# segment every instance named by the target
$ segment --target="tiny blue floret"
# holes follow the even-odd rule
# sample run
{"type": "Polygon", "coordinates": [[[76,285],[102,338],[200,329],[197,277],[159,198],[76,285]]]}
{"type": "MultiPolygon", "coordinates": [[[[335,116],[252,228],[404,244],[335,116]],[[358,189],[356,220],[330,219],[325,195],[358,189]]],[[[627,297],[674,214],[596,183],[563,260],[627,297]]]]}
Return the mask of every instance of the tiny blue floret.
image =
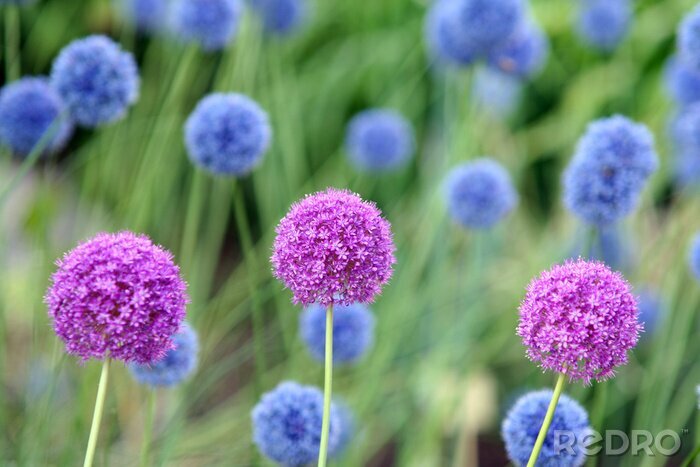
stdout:
{"type": "Polygon", "coordinates": [[[266,112],[253,100],[241,94],[229,94],[215,93],[203,98],[189,117],[185,125],[185,141],[189,157],[193,163],[214,174],[238,176],[247,175],[262,161],[262,157],[269,147],[271,138],[271,131],[266,112]]]}
{"type": "Polygon", "coordinates": [[[406,164],[415,153],[415,139],[413,129],[410,123],[399,113],[388,109],[372,109],[360,113],[353,118],[348,125],[346,136],[346,149],[351,162],[357,169],[367,171],[387,171],[399,168],[406,164]]]}
{"type": "Polygon", "coordinates": [[[577,26],[577,32],[582,41],[594,48],[607,52],[614,50],[627,34],[632,18],[632,8],[629,0],[586,0],[580,2],[580,7],[577,26]]]}
{"type": "Polygon", "coordinates": [[[197,42],[204,50],[211,51],[220,50],[226,47],[233,39],[237,32],[243,9],[242,0],[174,0],[171,13],[171,21],[173,32],[180,38],[187,42],[197,42]]]}

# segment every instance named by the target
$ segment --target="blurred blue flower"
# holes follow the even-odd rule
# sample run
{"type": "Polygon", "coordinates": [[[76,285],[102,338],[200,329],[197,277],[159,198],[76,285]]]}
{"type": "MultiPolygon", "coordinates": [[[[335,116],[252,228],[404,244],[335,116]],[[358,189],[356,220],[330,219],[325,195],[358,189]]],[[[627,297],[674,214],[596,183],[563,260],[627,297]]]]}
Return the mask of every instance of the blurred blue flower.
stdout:
{"type": "Polygon", "coordinates": [[[657,291],[648,287],[643,287],[638,295],[638,304],[639,314],[638,321],[644,324],[644,331],[642,338],[653,335],[656,331],[665,313],[664,305],[662,298],[657,291]]]}
{"type": "Polygon", "coordinates": [[[475,61],[479,52],[477,46],[465,32],[459,20],[460,0],[435,0],[426,17],[425,34],[429,50],[436,58],[444,62],[460,66],[469,65],[475,61]]]}
{"type": "Polygon", "coordinates": [[[684,107],[696,103],[700,101],[700,72],[693,70],[677,57],[675,56],[670,58],[667,62],[664,73],[664,80],[669,93],[677,105],[684,107]]]}
{"type": "Polygon", "coordinates": [[[689,260],[690,268],[696,279],[700,280],[700,233],[696,233],[691,242],[689,256],[689,260]]]}
{"type": "Polygon", "coordinates": [[[621,115],[594,121],[589,124],[584,135],[579,141],[574,157],[564,173],[564,202],[567,208],[587,223],[602,225],[614,223],[631,212],[636,206],[647,178],[658,168],[658,158],[654,148],[653,136],[646,126],[634,122],[621,115]]]}
{"type": "MultiPolygon", "coordinates": [[[[335,305],[333,315],[333,362],[341,364],[351,364],[356,362],[365,355],[374,342],[374,330],[375,320],[369,308],[365,305],[358,303],[348,306],[335,305]]],[[[325,308],[319,305],[312,305],[304,310],[300,317],[300,335],[311,355],[317,360],[321,362],[325,361],[325,348],[326,312],[325,308]]]]}
{"type": "Polygon", "coordinates": [[[155,32],[164,29],[168,12],[168,0],[119,0],[118,6],[127,21],[134,25],[139,31],[155,32]]]}
{"type": "Polygon", "coordinates": [[[478,67],[474,74],[473,87],[472,94],[482,110],[489,113],[493,116],[502,119],[508,118],[516,110],[522,96],[523,84],[521,80],[516,77],[488,67],[478,67]]]}
{"type": "Polygon", "coordinates": [[[137,100],[140,82],[136,64],[131,53],[121,50],[118,44],[105,36],[96,35],[73,41],[62,49],[53,63],[51,73],[51,83],[65,101],[73,118],[79,125],[87,127],[96,127],[116,121],[124,116],[129,106],[137,100]]]}
{"type": "MultiPolygon", "coordinates": [[[[586,435],[591,434],[587,412],[580,404],[565,394],[562,394],[555,410],[553,418],[537,462],[537,466],[575,467],[583,465],[586,459],[583,443],[586,435]],[[567,449],[555,449],[556,442],[555,435],[557,431],[567,431],[572,432],[575,439],[571,444],[574,454],[570,453],[567,449]]],[[[505,443],[508,456],[517,467],[526,466],[553,394],[552,390],[541,390],[528,393],[520,398],[510,410],[503,422],[501,432],[505,443]]],[[[561,440],[566,443],[566,438],[561,440]]]]}
{"type": "Polygon", "coordinates": [[[204,50],[211,51],[223,49],[232,41],[237,31],[243,8],[241,0],[173,0],[171,15],[172,29],[177,36],[187,42],[197,42],[204,50]]]}
{"type": "Polygon", "coordinates": [[[26,77],[16,81],[12,82],[0,89],[0,143],[10,148],[13,153],[22,156],[27,156],[41,140],[42,136],[50,129],[53,133],[51,140],[46,142],[44,154],[58,151],[64,147],[73,132],[73,125],[68,117],[67,109],[62,99],[58,94],[49,84],[47,79],[36,77],[26,77]]]}
{"type": "Polygon", "coordinates": [[[335,457],[341,456],[347,448],[355,435],[356,427],[355,417],[349,406],[344,401],[335,401],[340,425],[340,438],[337,446],[333,453],[335,457]]]}
{"type": "MultiPolygon", "coordinates": [[[[301,385],[294,382],[283,382],[274,389],[264,395],[252,411],[253,441],[265,456],[281,465],[292,467],[300,467],[316,461],[319,453],[323,408],[323,393],[314,387],[301,385]]],[[[330,414],[330,428],[328,446],[329,456],[334,456],[337,452],[341,437],[341,421],[336,404],[332,402],[330,414]]]]}
{"type": "Polygon", "coordinates": [[[504,73],[523,78],[531,77],[540,71],[545,64],[549,50],[547,37],[538,25],[531,21],[525,21],[507,40],[494,48],[487,57],[490,65],[504,73]]]}
{"type": "Polygon", "coordinates": [[[671,139],[676,148],[682,151],[689,150],[700,150],[700,103],[696,103],[688,106],[680,110],[672,119],[670,126],[671,139]]]}
{"type": "Polygon", "coordinates": [[[514,209],[518,201],[518,197],[508,173],[499,163],[489,158],[479,158],[456,167],[448,174],[445,185],[448,210],[453,220],[464,227],[476,229],[488,229],[492,227],[514,209]]]}
{"type": "Polygon", "coordinates": [[[700,5],[696,5],[684,18],[679,25],[677,36],[677,46],[680,57],[688,67],[700,72],[700,5]]]}
{"type": "Polygon", "coordinates": [[[632,18],[632,8],[630,0],[581,0],[577,28],[577,32],[582,41],[592,47],[608,52],[614,50],[627,34],[632,18]]]}
{"type": "Polygon", "coordinates": [[[372,109],[358,113],[348,124],[346,135],[346,150],[353,165],[360,170],[369,171],[387,171],[399,168],[406,164],[413,155],[415,150],[415,141],[413,129],[410,123],[400,113],[387,109],[372,109]]]}
{"type": "Polygon", "coordinates": [[[239,94],[214,93],[203,98],[186,121],[185,128],[185,141],[189,157],[193,163],[215,174],[223,175],[244,176],[254,169],[261,161],[270,144],[271,130],[266,112],[254,101],[246,96],[239,94]]]}
{"type": "Polygon", "coordinates": [[[197,334],[188,323],[184,322],[181,326],[180,331],[173,336],[173,343],[175,347],[167,352],[166,356],[161,360],[148,365],[130,364],[129,368],[133,376],[139,383],[155,387],[164,386],[174,386],[180,384],[196,370],[198,360],[199,342],[197,334]]]}
{"type": "Polygon", "coordinates": [[[269,33],[281,35],[288,35],[297,31],[303,23],[307,16],[308,12],[308,5],[306,0],[249,0],[251,7],[261,18],[264,29],[269,33]]]}

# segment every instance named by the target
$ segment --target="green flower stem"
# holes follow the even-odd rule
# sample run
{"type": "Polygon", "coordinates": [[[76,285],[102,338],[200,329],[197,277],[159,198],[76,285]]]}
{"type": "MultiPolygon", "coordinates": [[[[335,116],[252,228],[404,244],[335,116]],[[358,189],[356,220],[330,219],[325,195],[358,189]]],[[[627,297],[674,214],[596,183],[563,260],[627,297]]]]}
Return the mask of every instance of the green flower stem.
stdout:
{"type": "Polygon", "coordinates": [[[92,423],[89,439],[84,462],[84,467],[90,467],[93,463],[99,430],[104,409],[104,405],[106,397],[106,392],[109,375],[110,358],[105,358],[103,365],[99,383],[92,423]]]}
{"type": "Polygon", "coordinates": [[[20,37],[20,6],[11,3],[5,7],[5,54],[6,82],[14,81],[20,77],[19,45],[20,37]]]}
{"type": "Polygon", "coordinates": [[[542,447],[551,424],[556,407],[564,386],[566,376],[562,373],[560,373],[555,386],[554,392],[544,419],[534,446],[528,462],[527,467],[534,467],[539,456],[542,447]]]}
{"type": "Polygon", "coordinates": [[[326,317],[325,354],[324,400],[321,438],[318,463],[318,467],[325,467],[327,462],[328,444],[330,425],[330,416],[332,385],[333,355],[333,304],[327,308],[326,317]]]}
{"type": "Polygon", "coordinates": [[[151,442],[156,406],[156,389],[148,389],[147,404],[145,418],[140,464],[141,467],[147,467],[149,465],[149,453],[151,442]]]}

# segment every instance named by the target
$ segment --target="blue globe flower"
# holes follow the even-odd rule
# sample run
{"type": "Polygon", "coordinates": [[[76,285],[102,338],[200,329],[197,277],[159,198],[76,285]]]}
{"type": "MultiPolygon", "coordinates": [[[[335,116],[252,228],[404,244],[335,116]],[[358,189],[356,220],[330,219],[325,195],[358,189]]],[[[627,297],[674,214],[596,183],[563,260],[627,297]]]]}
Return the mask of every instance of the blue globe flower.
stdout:
{"type": "Polygon", "coordinates": [[[280,35],[288,35],[296,32],[303,23],[307,16],[308,12],[308,6],[305,0],[249,0],[251,7],[261,18],[264,29],[269,33],[280,35]]]}
{"type": "Polygon", "coordinates": [[[137,67],[133,57],[129,52],[122,51],[117,43],[104,36],[96,35],[73,41],[61,51],[53,63],[50,77],[52,85],[62,97],[68,107],[72,117],[79,125],[87,127],[96,127],[116,121],[124,116],[129,106],[137,101],[139,90],[139,79],[137,67]]]}
{"type": "Polygon", "coordinates": [[[494,226],[516,207],[519,199],[508,173],[500,164],[489,158],[481,158],[456,166],[448,175],[445,185],[448,211],[454,221],[466,228],[479,229],[488,229],[494,226]]]}
{"type": "Polygon", "coordinates": [[[45,142],[44,154],[58,151],[64,147],[73,132],[73,125],[69,119],[66,107],[62,99],[45,78],[27,77],[6,85],[0,91],[0,143],[10,148],[13,153],[22,156],[28,155],[41,141],[42,137],[50,130],[53,134],[50,140],[45,142]]]}
{"type": "Polygon", "coordinates": [[[227,94],[215,93],[203,98],[189,117],[185,125],[185,141],[189,157],[193,163],[215,174],[223,175],[244,176],[254,169],[261,161],[270,144],[271,131],[267,115],[255,101],[241,94],[227,94]]]}
{"type": "Polygon", "coordinates": [[[415,139],[412,126],[403,116],[393,110],[383,109],[370,109],[362,112],[353,117],[348,126],[346,136],[346,149],[351,162],[357,169],[367,171],[387,171],[399,168],[406,164],[415,152],[415,139]]]}
{"type": "MultiPolygon", "coordinates": [[[[261,399],[252,411],[253,440],[262,454],[281,465],[292,467],[301,467],[316,461],[319,453],[323,410],[323,394],[318,389],[293,382],[283,382],[273,390],[263,395],[261,399]]],[[[335,403],[331,403],[330,428],[328,446],[329,456],[333,456],[337,451],[341,436],[341,422],[335,403]]]]}
{"type": "Polygon", "coordinates": [[[684,107],[700,102],[700,72],[689,67],[681,60],[677,57],[673,57],[669,59],[665,68],[664,79],[667,90],[677,105],[684,107]]]}
{"type": "Polygon", "coordinates": [[[692,238],[691,242],[689,256],[689,261],[690,269],[696,279],[700,280],[700,233],[698,233],[692,238]]]}
{"type": "Polygon", "coordinates": [[[431,53],[438,59],[444,62],[460,66],[466,66],[472,64],[478,57],[479,51],[477,46],[465,32],[458,15],[460,7],[460,0],[436,0],[431,7],[426,18],[425,34],[427,43],[431,53]]]}
{"type": "Polygon", "coordinates": [[[631,212],[636,206],[647,178],[658,168],[658,158],[654,148],[653,134],[644,126],[621,116],[614,116],[592,122],[579,142],[573,158],[564,175],[564,202],[567,208],[587,223],[602,225],[614,223],[631,212]]]}
{"type": "Polygon", "coordinates": [[[180,38],[188,42],[197,42],[204,50],[211,51],[223,49],[232,41],[238,29],[243,6],[240,0],[174,0],[171,13],[171,21],[173,32],[180,38]]]}
{"type": "Polygon", "coordinates": [[[663,301],[658,292],[653,289],[648,287],[643,287],[638,296],[639,322],[644,325],[644,331],[642,338],[651,336],[656,332],[665,312],[663,301]]]}
{"type": "MultiPolygon", "coordinates": [[[[585,464],[586,458],[583,444],[586,436],[591,434],[587,413],[583,407],[565,394],[562,394],[556,407],[551,425],[548,431],[536,465],[540,466],[563,467],[577,467],[585,464]],[[568,445],[567,440],[571,441],[571,452],[564,447],[568,445]]],[[[508,456],[517,467],[526,466],[553,394],[551,390],[541,390],[528,393],[520,398],[510,410],[503,422],[501,432],[505,443],[508,456]]]]}
{"type": "Polygon", "coordinates": [[[143,31],[153,32],[161,30],[165,27],[168,10],[168,0],[119,0],[119,7],[126,20],[135,26],[138,30],[143,31]]]}
{"type": "Polygon", "coordinates": [[[523,90],[523,82],[519,78],[488,67],[478,67],[474,74],[473,87],[472,95],[483,111],[487,112],[496,118],[505,119],[512,115],[516,110],[521,98],[523,90]]]}
{"type": "MultiPolygon", "coordinates": [[[[348,306],[335,306],[333,314],[333,362],[340,364],[351,364],[356,362],[365,355],[374,342],[374,329],[375,321],[371,312],[367,306],[358,303],[348,306]]],[[[314,305],[305,309],[300,316],[300,335],[311,355],[317,360],[321,362],[325,361],[325,350],[326,312],[325,308],[319,305],[314,305]]]]}
{"type": "Polygon", "coordinates": [[[549,47],[547,38],[543,31],[535,24],[526,20],[517,31],[504,42],[494,48],[487,57],[490,65],[504,73],[523,78],[531,77],[541,70],[547,58],[549,47]]]}
{"type": "Polygon", "coordinates": [[[697,6],[686,15],[679,26],[678,33],[677,45],[679,52],[681,58],[687,66],[696,71],[700,71],[700,5],[697,6]]]}
{"type": "Polygon", "coordinates": [[[675,147],[681,151],[696,150],[700,150],[700,103],[696,103],[688,106],[682,109],[673,117],[670,127],[670,136],[675,147]]]}
{"type": "Polygon", "coordinates": [[[586,0],[580,2],[580,7],[577,26],[577,32],[582,41],[592,47],[607,52],[614,50],[627,34],[632,18],[632,11],[630,0],[586,0]]]}
{"type": "Polygon", "coordinates": [[[168,387],[178,385],[190,376],[196,369],[198,361],[199,342],[197,334],[188,323],[184,322],[181,326],[180,331],[173,336],[173,343],[175,347],[167,352],[166,356],[161,360],[148,365],[130,364],[129,369],[138,383],[156,387],[168,387]]]}

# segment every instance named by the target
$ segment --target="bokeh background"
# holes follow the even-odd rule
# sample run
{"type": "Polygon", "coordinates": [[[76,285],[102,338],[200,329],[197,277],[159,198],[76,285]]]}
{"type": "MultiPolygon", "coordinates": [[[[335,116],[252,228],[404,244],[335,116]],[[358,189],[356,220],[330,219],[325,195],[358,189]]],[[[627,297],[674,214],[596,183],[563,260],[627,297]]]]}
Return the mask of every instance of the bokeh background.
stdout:
{"type": "MultiPolygon", "coordinates": [[[[637,291],[650,287],[662,294],[664,314],[654,332],[648,332],[616,379],[589,387],[570,385],[565,390],[588,408],[593,426],[618,430],[670,428],[684,433],[680,460],[698,440],[696,386],[700,380],[698,317],[700,288],[688,271],[686,257],[690,237],[700,227],[698,195],[675,185],[667,125],[674,108],[663,85],[664,65],[675,49],[675,27],[694,2],[686,0],[636,0],[630,33],[613,53],[600,53],[584,45],[574,32],[577,3],[570,0],[530,0],[532,12],[551,40],[551,53],[543,71],[524,85],[515,101],[476,85],[478,70],[443,68],[428,53],[423,34],[427,0],[313,1],[312,16],[301,32],[285,39],[266,36],[254,14],[245,13],[236,41],[223,52],[206,53],[168,38],[135,34],[108,0],[45,0],[21,11],[21,73],[46,75],[57,52],[71,40],[92,33],[107,33],[136,55],[142,79],[141,97],[123,121],[95,131],[79,130],[62,154],[39,162],[19,184],[0,210],[0,462],[4,465],[78,465],[83,456],[100,369],[95,361],[83,365],[65,354],[49,323],[43,298],[56,257],[96,232],[128,229],[145,233],[174,253],[191,288],[188,319],[201,335],[201,361],[196,376],[179,388],[159,391],[154,436],[155,465],[264,465],[251,441],[250,412],[260,394],[286,379],[321,386],[323,368],[309,356],[298,336],[299,310],[271,273],[269,259],[275,226],[295,199],[329,186],[350,189],[376,202],[393,225],[398,252],[394,278],[373,307],[377,322],[374,348],[358,366],[336,369],[334,394],[343,398],[357,415],[357,434],[338,466],[449,466],[460,456],[470,465],[507,465],[499,431],[504,412],[520,393],[553,385],[553,377],[528,362],[515,331],[518,305],[529,280],[540,271],[574,254],[584,229],[561,203],[561,176],[588,121],[618,112],[648,125],[655,135],[662,166],[647,186],[641,207],[619,227],[622,241],[633,257],[624,272],[637,291]],[[250,95],[268,111],[274,133],[272,146],[260,167],[243,179],[217,178],[195,169],[185,154],[182,124],[199,99],[210,91],[235,91],[250,95]],[[455,163],[489,154],[509,169],[521,198],[517,210],[491,232],[479,234],[457,227],[446,214],[442,178],[455,163]],[[402,112],[416,128],[418,153],[407,168],[386,176],[358,173],[348,162],[343,148],[345,125],[357,111],[382,105],[402,112]]],[[[97,458],[99,465],[136,465],[140,449],[147,390],[137,385],[122,365],[115,363],[97,458]]],[[[626,457],[590,459],[590,465],[677,465],[673,459],[626,457]]],[[[0,160],[0,184],[6,185],[16,176],[20,162],[4,152],[0,160]]]]}

